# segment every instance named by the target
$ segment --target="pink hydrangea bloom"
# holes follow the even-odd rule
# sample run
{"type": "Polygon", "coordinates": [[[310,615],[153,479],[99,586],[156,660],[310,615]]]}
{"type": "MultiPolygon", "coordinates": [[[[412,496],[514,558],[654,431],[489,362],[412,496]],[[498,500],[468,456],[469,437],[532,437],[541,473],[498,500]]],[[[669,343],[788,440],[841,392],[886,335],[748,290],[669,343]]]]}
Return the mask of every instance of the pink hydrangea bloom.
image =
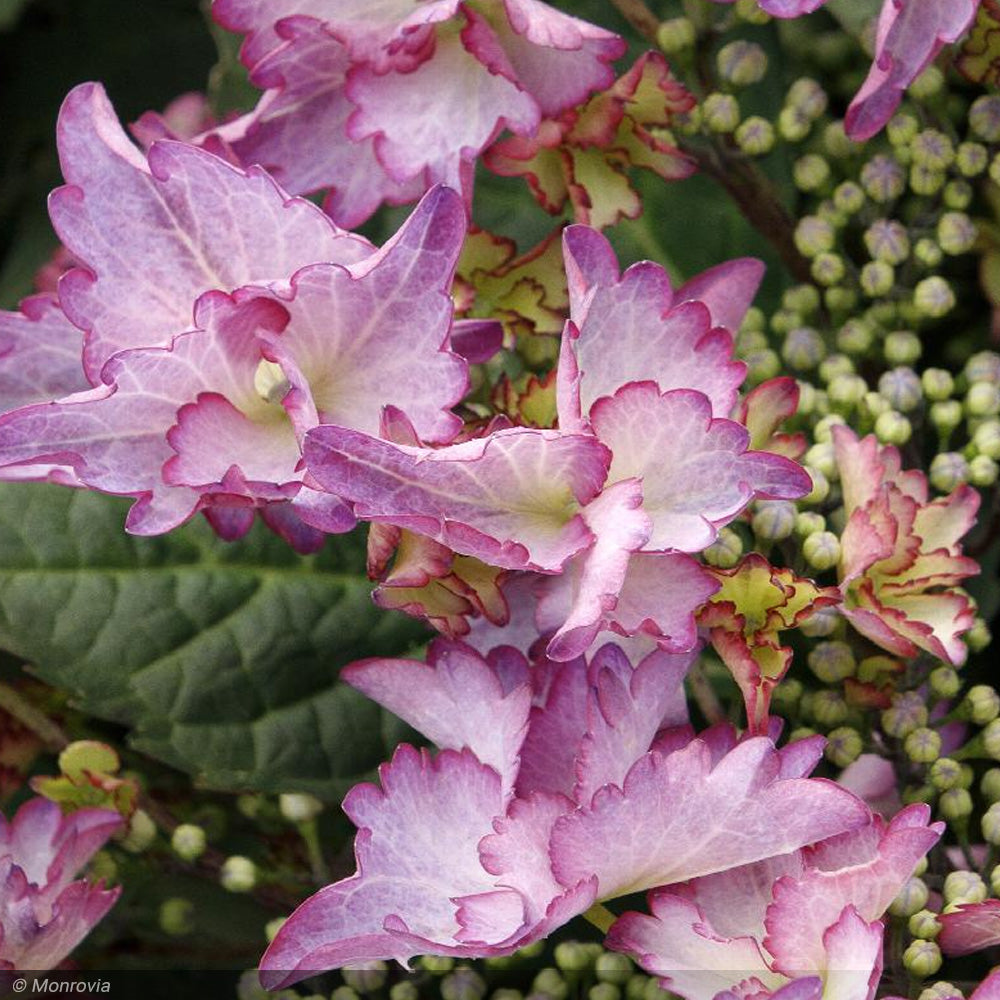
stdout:
{"type": "Polygon", "coordinates": [[[615,645],[604,646],[587,662],[528,661],[512,647],[500,647],[484,657],[462,643],[436,640],[426,663],[386,659],[362,661],[347,668],[342,677],[392,710],[443,749],[436,757],[404,745],[380,771],[381,787],[363,784],[350,791],[343,808],[358,827],[356,875],[319,891],[288,919],[262,960],[262,979],[269,988],[290,983],[314,971],[380,957],[406,962],[417,953],[480,957],[507,953],[546,934],[599,901],[660,884],[706,875],[790,851],[867,823],[869,813],[858,799],[832,783],[805,777],[822,754],[821,740],[805,741],[780,752],[764,737],[741,741],[725,726],[696,737],[685,724],[681,683],[691,657],[655,651],[634,667],[615,645]]]}
{"type": "Polygon", "coordinates": [[[720,265],[675,291],[664,269],[648,261],[621,274],[607,239],[588,227],[571,226],[563,236],[571,307],[557,373],[558,432],[510,428],[439,450],[383,441],[337,427],[318,428],[306,437],[305,458],[312,477],[351,501],[358,517],[422,532],[458,552],[502,568],[560,574],[548,604],[563,609],[548,655],[569,660],[587,650],[601,630],[651,634],[676,651],[694,643],[694,611],[716,587],[690,556],[714,542],[718,528],[736,518],[754,497],[794,499],[811,490],[809,478],[795,462],[773,453],[749,451],[750,432],[730,417],[746,368],[732,358],[732,337],[723,324],[737,326],[757,289],[763,269],[757,261],[739,260],[720,265]]]}
{"type": "Polygon", "coordinates": [[[912,657],[921,649],[958,666],[968,654],[960,636],[973,625],[973,608],[968,598],[954,589],[956,584],[980,571],[976,561],[962,556],[959,540],[973,526],[980,495],[969,486],[961,486],[946,497],[929,500],[926,476],[919,470],[903,470],[898,449],[879,445],[872,434],[860,440],[848,427],[835,427],[833,433],[847,522],[842,538],[840,586],[844,598],[843,613],[858,631],[893,654],[912,657]]]}
{"type": "MultiPolygon", "coordinates": [[[[906,89],[928,67],[945,45],[958,41],[970,27],[976,15],[981,0],[883,0],[876,30],[875,57],[866,80],[850,104],[845,119],[845,130],[849,138],[858,142],[868,139],[881,130],[893,115],[906,89]]],[[[818,10],[827,0],[758,0],[762,9],[778,18],[793,18],[818,10]]]]}
{"type": "Polygon", "coordinates": [[[382,201],[397,204],[413,200],[431,184],[443,182],[470,195],[474,158],[506,128],[519,135],[533,135],[541,121],[581,102],[590,93],[611,84],[615,76],[609,64],[624,52],[624,42],[614,34],[534,0],[492,0],[475,6],[454,0],[398,0],[373,7],[363,0],[282,0],[276,4],[254,0],[215,0],[212,13],[224,26],[247,35],[241,55],[253,82],[266,92],[253,112],[208,134],[212,141],[225,143],[240,162],[265,165],[294,194],[330,189],[325,207],[342,225],[360,224],[382,201]]]}
{"type": "MultiPolygon", "coordinates": [[[[84,84],[69,94],[59,118],[59,147],[68,185],[52,194],[50,213],[64,244],[83,265],[65,275],[58,286],[62,308],[84,337],[83,368],[91,386],[71,395],[61,376],[57,400],[22,406],[0,419],[0,463],[7,478],[29,474],[33,466],[71,466],[82,485],[137,499],[126,526],[139,534],[171,530],[201,508],[224,537],[237,537],[248,529],[259,507],[270,525],[303,550],[319,545],[323,531],[346,530],[355,521],[336,493],[312,490],[301,472],[299,442],[304,432],[322,420],[378,434],[384,405],[400,407],[425,440],[444,443],[462,426],[450,410],[467,388],[467,363],[450,350],[452,274],[467,227],[459,195],[439,187],[428,194],[393,239],[378,251],[362,238],[340,230],[313,204],[289,197],[258,167],[244,172],[203,150],[173,141],[155,142],[145,158],[125,137],[100,86],[84,84]]],[[[72,329],[53,307],[47,328],[72,341],[72,329]]]]}
{"type": "Polygon", "coordinates": [[[0,814],[0,969],[43,970],[54,968],[74,949],[117,900],[120,890],[105,890],[100,883],[92,885],[84,880],[72,881],[79,870],[122,824],[121,816],[107,809],[83,809],[65,817],[56,803],[38,797],[25,803],[9,822],[0,814]]]}
{"type": "Polygon", "coordinates": [[[783,996],[818,999],[821,994],[851,1000],[872,1000],[881,973],[883,925],[879,920],[921,859],[943,833],[944,823],[927,824],[931,812],[925,804],[906,808],[888,823],[875,816],[865,825],[808,848],[719,875],[711,875],[650,893],[651,915],[628,913],[618,919],[608,935],[607,946],[629,953],[649,972],[660,977],[663,987],[689,1000],[783,996]]]}

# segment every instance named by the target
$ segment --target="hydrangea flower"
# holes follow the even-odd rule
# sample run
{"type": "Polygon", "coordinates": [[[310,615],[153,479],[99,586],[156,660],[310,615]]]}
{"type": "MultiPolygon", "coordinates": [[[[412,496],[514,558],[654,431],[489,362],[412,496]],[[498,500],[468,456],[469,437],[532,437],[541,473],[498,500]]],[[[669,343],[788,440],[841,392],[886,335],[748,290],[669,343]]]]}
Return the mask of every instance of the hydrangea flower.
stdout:
{"type": "Polygon", "coordinates": [[[459,553],[502,568],[559,575],[547,600],[559,620],[548,655],[568,660],[586,651],[601,630],[652,635],[674,650],[691,648],[695,637],[693,612],[718,586],[688,554],[702,550],[756,497],[795,499],[810,491],[811,480],[795,462],[773,453],[750,451],[748,429],[730,418],[746,368],[732,359],[732,340],[727,328],[737,326],[758,287],[762,269],[757,261],[739,260],[720,265],[675,292],[664,269],[648,261],[621,273],[609,242],[593,229],[574,225],[563,234],[571,313],[562,342],[556,385],[559,431],[507,428],[438,450],[390,442],[338,427],[321,427],[308,434],[304,451],[309,474],[353,503],[357,517],[422,533],[459,553]]]}
{"type": "Polygon", "coordinates": [[[698,878],[650,893],[650,915],[628,912],[618,919],[608,935],[607,946],[629,953],[667,989],[689,1000],[780,996],[816,1000],[822,996],[856,1000],[872,1000],[882,969],[883,913],[944,830],[944,823],[928,824],[930,809],[924,804],[907,807],[888,823],[874,816],[868,824],[815,845],[730,872],[698,878]]]}
{"type": "Polygon", "coordinates": [[[616,35],[535,0],[488,0],[474,5],[453,0],[386,3],[375,8],[361,0],[283,0],[273,4],[252,0],[215,0],[212,13],[225,28],[248,35],[241,54],[254,84],[266,91],[254,111],[208,135],[226,144],[241,163],[262,163],[289,191],[304,193],[330,188],[325,209],[344,226],[361,223],[382,201],[397,204],[414,200],[433,183],[443,182],[470,195],[474,159],[505,127],[520,136],[533,136],[543,118],[557,115],[614,80],[610,63],[624,53],[625,43],[616,35]]]}
{"type": "Polygon", "coordinates": [[[371,959],[408,960],[416,954],[483,956],[506,954],[547,934],[596,902],[658,885],[709,874],[791,851],[868,822],[869,812],[857,798],[833,783],[806,777],[822,753],[822,739],[802,741],[778,752],[765,736],[739,741],[727,726],[695,736],[685,721],[682,681],[691,657],[655,651],[634,667],[616,645],[606,645],[590,659],[561,664],[543,659],[531,663],[513,647],[500,647],[484,657],[463,643],[435,640],[425,663],[379,658],[350,665],[340,676],[403,718],[442,748],[436,756],[403,745],[380,771],[380,787],[363,783],[348,794],[343,808],[359,829],[355,845],[358,873],[311,896],[285,923],[261,962],[262,980],[268,987],[283,986],[318,970],[371,959]]]}
{"type": "MultiPolygon", "coordinates": [[[[85,487],[137,498],[126,525],[137,534],[160,534],[203,509],[220,534],[231,539],[245,533],[259,507],[270,525],[303,550],[317,546],[324,532],[352,527],[354,516],[335,493],[312,490],[300,470],[300,438],[311,425],[333,421],[377,435],[384,405],[399,406],[426,441],[449,442],[462,424],[450,410],[467,388],[467,363],[450,350],[452,308],[449,287],[467,223],[459,195],[439,187],[428,194],[393,239],[378,251],[362,238],[338,229],[315,205],[289,197],[258,167],[242,172],[204,150],[173,141],[155,142],[145,157],[126,139],[100,86],[83,84],[68,96],[59,118],[60,155],[68,185],[52,194],[51,213],[56,229],[80,265],[61,278],[58,296],[69,320],[84,333],[83,372],[91,386],[68,396],[67,358],[44,358],[58,400],[21,406],[0,419],[0,476],[41,475],[52,463],[69,467],[85,487]]],[[[74,338],[53,306],[49,323],[64,340],[74,338]]]]}
{"type": "Polygon", "coordinates": [[[56,803],[37,797],[23,804],[10,822],[0,815],[0,969],[44,970],[56,967],[106,914],[119,896],[120,889],[107,890],[84,880],[72,881],[79,870],[123,823],[119,813],[102,809],[82,809],[65,817],[56,803]]]}
{"type": "MultiPolygon", "coordinates": [[[[866,79],[850,104],[845,119],[845,130],[849,138],[858,142],[868,139],[882,129],[895,112],[906,89],[931,63],[945,45],[958,41],[970,27],[976,15],[980,0],[883,0],[876,28],[875,57],[866,79]]],[[[758,0],[762,9],[778,18],[793,18],[818,10],[827,0],[758,0]]]]}
{"type": "Polygon", "coordinates": [[[975,614],[968,598],[954,589],[956,584],[980,571],[976,561],[962,556],[959,540],[972,527],[979,504],[979,494],[969,486],[961,486],[946,497],[929,500],[926,475],[919,470],[903,470],[898,449],[880,445],[872,434],[860,440],[846,425],[833,428],[835,452],[840,474],[847,524],[841,540],[840,588],[844,598],[842,612],[857,630],[887,651],[910,658],[921,649],[958,666],[968,654],[960,636],[971,627],[975,614]]]}

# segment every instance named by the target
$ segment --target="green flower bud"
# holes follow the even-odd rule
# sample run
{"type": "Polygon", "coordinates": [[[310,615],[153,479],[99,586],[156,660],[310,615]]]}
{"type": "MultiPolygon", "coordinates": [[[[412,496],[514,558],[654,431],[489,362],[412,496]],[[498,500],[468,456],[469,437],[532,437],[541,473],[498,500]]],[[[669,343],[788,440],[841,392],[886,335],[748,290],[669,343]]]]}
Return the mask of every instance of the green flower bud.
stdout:
{"type": "Polygon", "coordinates": [[[656,36],[656,41],[661,50],[669,55],[675,55],[693,48],[696,38],[695,26],[689,18],[679,17],[663,21],[659,26],[656,36]]]}
{"type": "Polygon", "coordinates": [[[987,754],[993,759],[1000,760],[1000,719],[989,722],[983,729],[981,735],[983,746],[987,754]]]}
{"type": "Polygon", "coordinates": [[[977,455],[969,461],[969,480],[972,485],[981,488],[986,488],[995,484],[1000,474],[1000,466],[992,459],[983,455],[977,455]]]}
{"type": "Polygon", "coordinates": [[[770,349],[765,349],[753,352],[743,357],[747,367],[747,379],[751,384],[756,385],[776,376],[781,372],[781,362],[776,352],[770,349]]]}
{"type": "Polygon", "coordinates": [[[979,454],[995,460],[1000,460],[1000,421],[992,420],[984,422],[975,428],[972,434],[972,445],[979,454]]]}
{"type": "Polygon", "coordinates": [[[738,18],[747,23],[754,25],[763,25],[770,22],[771,16],[765,11],[760,8],[755,0],[737,0],[735,7],[735,11],[738,18]]]}
{"type": "Polygon", "coordinates": [[[312,795],[305,793],[284,793],[279,796],[279,810],[285,819],[293,823],[303,823],[313,819],[321,813],[324,807],[322,802],[312,795]]]}
{"type": "Polygon", "coordinates": [[[793,178],[796,185],[801,191],[808,192],[819,191],[830,179],[830,168],[828,162],[822,157],[816,154],[808,154],[795,161],[793,165],[793,178]]]}
{"type": "Polygon", "coordinates": [[[826,288],[837,285],[844,279],[846,272],[846,267],[843,257],[834,253],[824,252],[815,256],[810,267],[810,274],[817,283],[826,288]]]}
{"type": "Polygon", "coordinates": [[[819,470],[828,480],[836,476],[837,468],[835,454],[832,444],[828,441],[822,441],[808,449],[802,461],[812,470],[819,470]]]}
{"type": "Polygon", "coordinates": [[[710,131],[722,134],[732,133],[738,125],[740,120],[740,110],[736,98],[731,95],[719,93],[712,93],[707,96],[702,103],[702,114],[705,125],[710,131]]]}
{"type": "Polygon", "coordinates": [[[865,194],[861,187],[853,181],[843,181],[835,188],[832,196],[835,207],[840,211],[849,215],[855,215],[863,208],[865,201],[865,194]]]}
{"type": "Polygon", "coordinates": [[[567,1000],[569,993],[569,986],[557,968],[550,967],[542,969],[535,977],[532,986],[532,993],[541,993],[552,1000],[567,1000]]]}
{"type": "Polygon", "coordinates": [[[921,381],[912,369],[905,367],[896,367],[882,374],[879,379],[878,386],[879,393],[896,409],[902,412],[910,412],[919,406],[923,398],[921,381]]]}
{"type": "Polygon", "coordinates": [[[174,897],[165,900],[161,903],[159,911],[159,925],[164,932],[172,936],[182,936],[191,933],[194,928],[195,907],[189,899],[174,897]]]}
{"type": "Polygon", "coordinates": [[[841,546],[838,537],[830,531],[821,531],[808,536],[803,543],[802,549],[804,557],[810,567],[820,572],[833,568],[839,563],[841,554],[841,546]]]}
{"type": "Polygon", "coordinates": [[[171,846],[175,853],[185,861],[193,861],[200,857],[206,847],[206,835],[204,829],[194,824],[181,824],[176,827],[171,836],[171,846]]]}
{"type": "Polygon", "coordinates": [[[737,353],[741,356],[745,356],[756,351],[767,350],[769,341],[765,333],[758,331],[743,331],[738,334],[736,342],[736,347],[737,353]]]}
{"type": "Polygon", "coordinates": [[[977,617],[974,621],[972,627],[965,634],[963,638],[966,644],[972,652],[976,653],[980,652],[990,645],[992,638],[991,632],[985,621],[981,617],[977,617]]]}
{"type": "Polygon", "coordinates": [[[914,249],[914,257],[923,267],[929,270],[938,267],[943,259],[943,252],[939,244],[934,240],[928,237],[923,237],[916,242],[914,249]]]}
{"type": "Polygon", "coordinates": [[[960,1000],[963,996],[962,992],[950,983],[940,981],[921,991],[917,1000],[949,1000],[956,997],[960,1000]]]}
{"type": "Polygon", "coordinates": [[[910,330],[897,330],[891,332],[886,336],[883,346],[884,355],[888,363],[898,366],[904,366],[911,365],[919,359],[922,352],[922,344],[920,338],[910,330]]]}
{"type": "Polygon", "coordinates": [[[745,119],[735,131],[735,140],[741,151],[751,156],[764,155],[772,150],[775,140],[775,130],[771,123],[763,117],[754,115],[745,119]]]}
{"type": "Polygon", "coordinates": [[[901,797],[904,805],[908,805],[920,803],[929,804],[933,804],[937,796],[936,790],[929,783],[921,786],[909,785],[904,788],[901,797]]]}
{"type": "Polygon", "coordinates": [[[799,630],[806,636],[810,638],[819,638],[828,636],[834,633],[839,623],[839,615],[834,608],[823,608],[815,611],[799,623],[799,630]]]}
{"type": "Polygon", "coordinates": [[[751,522],[754,533],[761,539],[767,541],[779,541],[791,536],[795,528],[796,509],[795,504],[789,501],[759,501],[751,522]]]}
{"type": "Polygon", "coordinates": [[[837,767],[843,768],[848,766],[859,757],[863,749],[863,741],[858,731],[850,727],[838,727],[828,734],[827,741],[824,752],[828,760],[837,767]]]}
{"type": "Polygon", "coordinates": [[[224,861],[219,873],[220,883],[229,892],[247,892],[253,889],[257,882],[257,867],[251,859],[238,855],[234,855],[229,857],[224,861]]]}
{"type": "Polygon", "coordinates": [[[814,512],[800,512],[796,517],[795,531],[796,535],[803,539],[814,533],[825,530],[826,526],[826,520],[822,515],[814,512]]]}
{"type": "Polygon", "coordinates": [[[953,400],[947,400],[933,403],[929,411],[929,415],[931,422],[944,437],[951,433],[962,421],[962,409],[961,404],[953,400]]]}
{"type": "Polygon", "coordinates": [[[786,104],[794,107],[801,111],[808,119],[814,120],[820,117],[827,109],[829,101],[828,96],[822,86],[812,78],[802,77],[793,82],[786,95],[786,104]]]}
{"type": "Polygon", "coordinates": [[[826,352],[825,343],[819,332],[810,327],[798,327],[788,332],[786,336],[781,351],[782,357],[791,368],[798,371],[807,371],[816,367],[825,356],[826,352]]]}
{"type": "Polygon", "coordinates": [[[751,306],[745,314],[740,326],[739,332],[742,333],[749,330],[762,331],[766,329],[766,318],[762,310],[755,306],[751,306]]]}
{"type": "Polygon", "coordinates": [[[782,296],[782,306],[801,315],[806,316],[814,314],[820,306],[820,293],[812,284],[798,284],[787,289],[782,296]]]}
{"type": "Polygon", "coordinates": [[[931,784],[941,792],[956,787],[961,787],[962,775],[962,769],[960,763],[951,758],[945,757],[940,757],[933,761],[929,774],[931,784]]]}
{"type": "Polygon", "coordinates": [[[886,733],[899,739],[903,739],[911,732],[926,725],[928,720],[928,712],[927,707],[920,695],[915,692],[903,692],[893,696],[891,707],[883,711],[881,718],[883,728],[886,733]]]}
{"type": "Polygon", "coordinates": [[[673,127],[681,134],[687,136],[696,136],[702,132],[702,115],[700,105],[695,105],[686,111],[677,113],[672,118],[673,127]]]}
{"type": "Polygon", "coordinates": [[[983,173],[987,168],[989,161],[989,153],[986,147],[978,143],[968,141],[960,144],[957,151],[956,160],[956,166],[962,175],[969,178],[976,177],[983,173]]]}
{"type": "Polygon", "coordinates": [[[996,416],[1000,411],[1000,385],[990,382],[973,382],[969,388],[965,400],[965,409],[970,416],[979,417],[996,416]]]}
{"type": "Polygon", "coordinates": [[[863,399],[861,409],[862,414],[873,423],[882,414],[892,411],[888,401],[877,392],[868,392],[863,399]]]}
{"type": "Polygon", "coordinates": [[[786,106],[780,110],[777,120],[777,126],[778,134],[786,141],[792,143],[800,142],[806,138],[811,130],[812,122],[798,107],[786,106]]]}
{"type": "Polygon", "coordinates": [[[743,552],[743,544],[739,534],[728,528],[724,527],[719,530],[718,535],[714,543],[704,550],[703,555],[709,565],[722,569],[729,569],[738,564],[743,552]]]}
{"type": "Polygon", "coordinates": [[[798,413],[802,416],[806,416],[817,412],[817,408],[819,403],[819,393],[815,386],[808,382],[797,380],[797,386],[799,390],[799,402],[798,413]]]}
{"type": "Polygon", "coordinates": [[[886,219],[878,219],[866,230],[863,236],[865,245],[870,257],[875,260],[879,260],[891,265],[897,265],[906,260],[910,252],[910,242],[907,228],[896,220],[886,219]]]}
{"type": "Polygon", "coordinates": [[[652,977],[648,977],[646,983],[643,1000],[674,1000],[674,995],[668,991],[660,987],[657,980],[652,977]]]}
{"type": "Polygon", "coordinates": [[[973,189],[967,181],[960,179],[955,179],[946,183],[942,196],[945,207],[956,211],[961,214],[971,204],[973,197],[973,189]]]}
{"type": "Polygon", "coordinates": [[[903,954],[903,963],[904,967],[911,977],[917,979],[923,979],[933,975],[942,967],[942,957],[940,949],[935,942],[919,939],[911,942],[903,954]]]}
{"type": "Polygon", "coordinates": [[[928,65],[911,84],[908,89],[910,96],[919,101],[927,100],[939,94],[944,86],[944,75],[935,65],[928,65]]]}
{"type": "Polygon", "coordinates": [[[443,977],[440,986],[440,993],[443,1000],[481,1000],[487,994],[487,983],[476,971],[470,968],[459,968],[443,977]]]}
{"type": "Polygon", "coordinates": [[[933,670],[929,677],[930,690],[938,699],[945,700],[953,699],[960,691],[962,682],[956,670],[949,666],[941,666],[933,670]]]}
{"type": "Polygon", "coordinates": [[[936,232],[938,243],[947,254],[955,256],[965,253],[971,250],[975,242],[977,234],[976,227],[969,216],[959,210],[943,213],[938,222],[936,232]]]}
{"type": "Polygon", "coordinates": [[[953,822],[967,818],[973,812],[973,804],[969,792],[964,788],[952,788],[943,792],[939,799],[939,809],[942,816],[947,820],[953,822]]]}
{"type": "Polygon", "coordinates": [[[860,286],[864,294],[870,298],[875,298],[887,295],[892,291],[895,281],[895,273],[893,267],[882,261],[870,261],[862,267],[859,278],[860,286]]]}
{"type": "Polygon", "coordinates": [[[928,368],[921,374],[921,383],[924,394],[931,402],[946,400],[954,393],[954,380],[951,374],[946,370],[938,368],[928,368]]]}
{"type": "Polygon", "coordinates": [[[770,318],[770,326],[773,332],[783,336],[788,334],[792,330],[800,327],[804,325],[804,317],[799,311],[782,308],[775,311],[770,318]]]}
{"type": "Polygon", "coordinates": [[[616,952],[604,951],[597,959],[595,965],[595,973],[598,981],[624,986],[635,972],[635,968],[631,960],[625,955],[616,952]]]}
{"type": "MultiPolygon", "coordinates": [[[[855,372],[854,362],[844,354],[830,354],[819,366],[819,377],[827,384],[833,381],[837,376],[855,372]]],[[[842,417],[832,416],[825,421],[828,425],[845,422],[842,417]]],[[[832,435],[828,433],[824,437],[817,431],[817,440],[832,440],[832,435]]]]}
{"type": "Polygon", "coordinates": [[[911,166],[909,177],[909,184],[912,191],[916,194],[929,197],[939,192],[945,183],[946,175],[943,171],[937,170],[924,164],[918,163],[911,166]]]}
{"type": "MultiPolygon", "coordinates": [[[[388,966],[385,961],[376,960],[357,963],[342,969],[342,976],[345,984],[361,995],[378,991],[384,986],[388,978],[388,966]]],[[[441,991],[443,996],[445,987],[442,981],[441,991]]]]}
{"type": "MultiPolygon", "coordinates": [[[[420,991],[416,984],[410,980],[402,980],[390,986],[389,993],[390,1000],[419,1000],[420,995],[420,991]]],[[[511,1000],[523,1000],[519,992],[517,998],[511,998],[511,1000]]]]}
{"type": "MultiPolygon", "coordinates": [[[[359,996],[355,990],[348,986],[342,985],[334,989],[331,994],[330,1000],[359,1000],[359,996]]],[[[266,993],[265,997],[274,997],[274,993],[266,993]]],[[[286,996],[281,1000],[291,1000],[291,998],[286,996]]]]}
{"type": "Polygon", "coordinates": [[[625,987],[625,1000],[645,1000],[645,991],[650,978],[638,972],[631,977],[625,987]]]}
{"type": "Polygon", "coordinates": [[[881,205],[894,200],[903,194],[906,182],[904,171],[898,162],[891,156],[877,155],[865,164],[860,173],[860,182],[868,197],[881,205]]]}
{"type": "Polygon", "coordinates": [[[846,159],[854,154],[857,147],[846,135],[843,121],[838,120],[828,123],[823,132],[823,148],[828,155],[837,159],[846,159]]]}
{"type": "Polygon", "coordinates": [[[942,926],[935,913],[927,909],[922,909],[910,917],[908,923],[908,930],[912,937],[925,940],[934,940],[940,932],[942,926]]]}
{"type": "Polygon", "coordinates": [[[992,767],[985,772],[980,780],[980,790],[985,800],[990,803],[1000,802],[1000,768],[992,767]]]}
{"type": "Polygon", "coordinates": [[[840,328],[837,333],[837,345],[840,350],[849,354],[864,355],[870,348],[874,340],[874,330],[871,324],[862,319],[854,318],[847,320],[840,328]]]}
{"type": "Polygon", "coordinates": [[[927,885],[921,878],[911,877],[902,887],[897,895],[889,906],[889,913],[897,917],[909,917],[922,910],[927,904],[929,897],[929,891],[927,885]]]}
{"type": "Polygon", "coordinates": [[[593,957],[590,952],[583,944],[573,941],[559,943],[554,950],[554,957],[557,967],[564,972],[574,973],[583,971],[589,967],[593,961],[593,957]]]}
{"type": "Polygon", "coordinates": [[[956,452],[942,452],[935,456],[931,461],[929,478],[932,485],[939,491],[943,493],[948,493],[968,481],[969,471],[967,462],[961,454],[956,452]]]}
{"type": "Polygon", "coordinates": [[[914,290],[914,303],[922,315],[929,318],[939,318],[951,311],[955,304],[955,298],[954,293],[946,280],[939,276],[933,275],[919,281],[914,290]]]}
{"type": "Polygon", "coordinates": [[[905,444],[910,438],[912,434],[912,426],[908,418],[896,411],[890,410],[879,415],[875,423],[875,434],[881,443],[899,446],[905,444]]]}
{"type": "Polygon", "coordinates": [[[127,851],[134,854],[144,853],[155,841],[157,830],[155,823],[146,811],[141,809],[136,809],[130,820],[127,832],[121,842],[121,846],[127,851]]]}
{"type": "Polygon", "coordinates": [[[976,99],[970,107],[968,118],[970,128],[974,134],[987,142],[993,142],[1000,141],[1000,97],[993,95],[983,95],[976,99]]]}
{"type": "Polygon", "coordinates": [[[455,962],[454,958],[447,956],[426,955],[419,958],[418,963],[423,969],[433,975],[443,975],[451,971],[455,967],[455,962]]]}
{"type": "Polygon", "coordinates": [[[919,122],[914,116],[904,113],[897,113],[888,123],[886,127],[886,134],[892,146],[908,146],[919,132],[919,122]]]}
{"type": "Polygon", "coordinates": [[[717,70],[722,79],[735,86],[747,86],[759,82],[766,73],[768,65],[767,55],[762,47],[756,43],[740,39],[724,45],[719,51],[716,57],[717,70]]]}
{"type": "Polygon", "coordinates": [[[819,469],[806,467],[806,471],[812,482],[812,489],[800,502],[812,505],[823,503],[829,495],[830,491],[830,484],[826,475],[819,469]]]}
{"type": "Polygon", "coordinates": [[[973,355],[966,363],[963,372],[969,382],[984,381],[1000,382],[1000,354],[992,351],[981,351],[973,355]]]}
{"type": "Polygon", "coordinates": [[[860,403],[868,389],[867,383],[861,376],[851,373],[844,373],[837,376],[830,381],[827,391],[831,406],[841,413],[849,413],[860,403]]]}
{"type": "Polygon", "coordinates": [[[941,736],[936,730],[926,727],[920,727],[908,734],[904,741],[904,750],[910,760],[916,763],[930,764],[939,757],[941,748],[941,736]]]}
{"type": "Polygon", "coordinates": [[[109,851],[101,850],[93,856],[87,868],[87,872],[90,879],[95,880],[99,879],[109,884],[117,880],[118,874],[118,865],[114,858],[109,851]]]}
{"type": "Polygon", "coordinates": [[[943,887],[943,896],[946,904],[957,903],[970,903],[981,902],[986,899],[988,892],[986,884],[978,874],[968,870],[958,870],[950,873],[945,879],[943,887]]]}
{"type": "Polygon", "coordinates": [[[994,846],[1000,846],[1000,802],[994,802],[986,811],[983,816],[981,822],[981,826],[984,838],[986,842],[994,846]]]}
{"type": "Polygon", "coordinates": [[[843,697],[834,690],[821,690],[814,693],[811,705],[812,714],[817,723],[826,728],[834,728],[842,725],[848,717],[848,707],[843,697]]]}
{"type": "Polygon", "coordinates": [[[836,235],[833,226],[827,221],[815,216],[805,216],[797,224],[794,235],[795,244],[800,253],[809,258],[813,258],[824,252],[831,251],[835,243],[836,235]]]}
{"type": "Polygon", "coordinates": [[[588,1000],[620,1000],[621,996],[621,990],[619,986],[609,982],[599,982],[591,987],[588,992],[588,1000]]]}

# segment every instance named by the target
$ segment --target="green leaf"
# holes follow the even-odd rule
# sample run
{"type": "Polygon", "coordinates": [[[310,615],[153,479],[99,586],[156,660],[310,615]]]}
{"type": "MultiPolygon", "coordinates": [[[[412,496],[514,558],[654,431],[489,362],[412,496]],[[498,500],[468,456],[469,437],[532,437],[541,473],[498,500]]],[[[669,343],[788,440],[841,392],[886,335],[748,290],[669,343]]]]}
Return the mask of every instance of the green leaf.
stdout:
{"type": "Polygon", "coordinates": [[[332,799],[387,757],[405,729],[402,723],[336,679],[341,666],[365,656],[402,654],[422,638],[421,628],[409,618],[374,607],[364,575],[363,539],[358,536],[331,537],[319,555],[299,558],[260,525],[242,543],[219,542],[201,519],[167,536],[147,540],[124,534],[125,503],[91,493],[46,485],[4,484],[0,487],[0,646],[30,663],[41,679],[72,692],[85,712],[129,726],[134,747],[192,774],[204,786],[267,791],[302,790],[332,799]]]}
{"type": "Polygon", "coordinates": [[[866,24],[877,18],[883,0],[829,0],[825,8],[840,24],[843,29],[856,36],[860,35],[866,24]]]}

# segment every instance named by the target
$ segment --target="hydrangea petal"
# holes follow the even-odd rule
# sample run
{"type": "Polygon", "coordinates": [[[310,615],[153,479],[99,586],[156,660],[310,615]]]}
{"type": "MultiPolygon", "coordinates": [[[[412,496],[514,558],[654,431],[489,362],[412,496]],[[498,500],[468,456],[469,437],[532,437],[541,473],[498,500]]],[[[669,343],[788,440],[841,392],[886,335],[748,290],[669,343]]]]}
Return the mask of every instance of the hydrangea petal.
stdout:
{"type": "Polygon", "coordinates": [[[1000,944],[1000,900],[988,899],[978,903],[959,904],[953,911],[940,914],[941,929],[937,941],[943,952],[950,956],[961,956],[1000,944]]]}
{"type": "Polygon", "coordinates": [[[731,332],[737,332],[759,289],[765,270],[764,263],[754,258],[736,258],[710,268],[686,282],[675,291],[674,302],[699,301],[709,309],[713,327],[722,327],[731,332]]]}
{"type": "Polygon", "coordinates": [[[591,534],[576,510],[595,496],[603,484],[608,458],[607,450],[592,437],[514,428],[435,450],[398,446],[346,429],[324,425],[306,436],[305,457],[310,472],[322,486],[352,502],[359,518],[394,524],[425,534],[460,552],[504,568],[559,571],[567,559],[591,543],[591,534]]]}

